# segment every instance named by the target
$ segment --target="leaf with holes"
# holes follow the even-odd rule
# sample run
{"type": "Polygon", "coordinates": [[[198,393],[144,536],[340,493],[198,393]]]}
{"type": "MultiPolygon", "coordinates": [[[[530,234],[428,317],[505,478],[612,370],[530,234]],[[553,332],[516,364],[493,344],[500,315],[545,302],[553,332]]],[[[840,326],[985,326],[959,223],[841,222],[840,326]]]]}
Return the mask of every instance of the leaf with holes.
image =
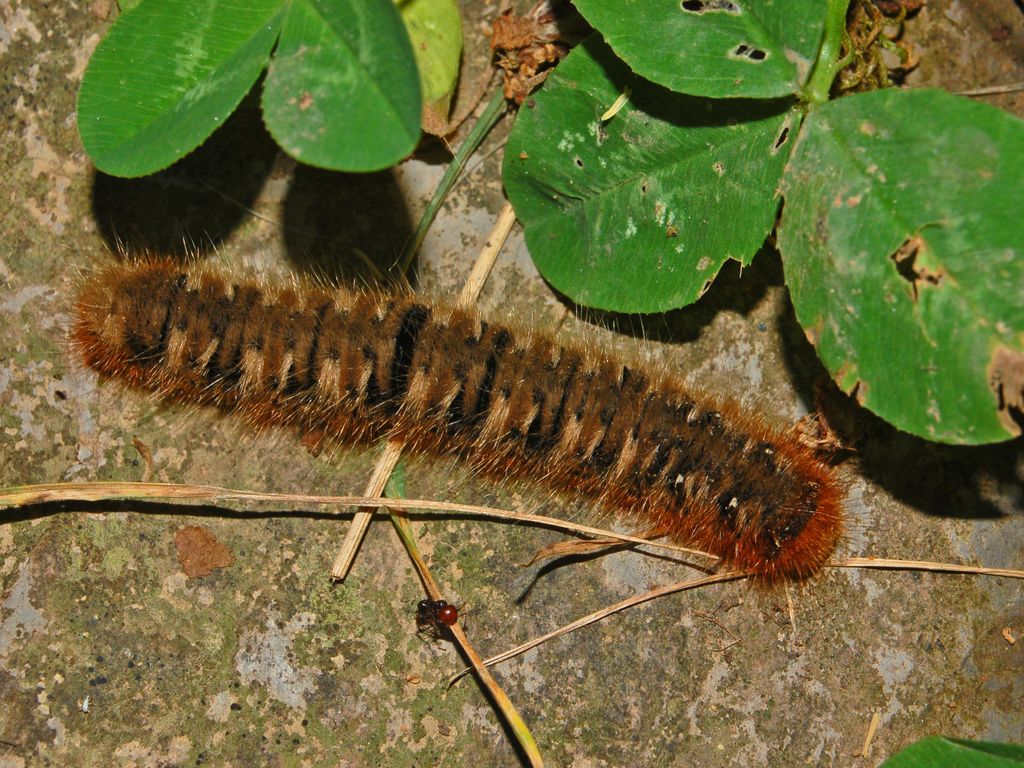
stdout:
{"type": "Polygon", "coordinates": [[[1024,233],[1019,222],[1024,191],[1024,122],[1000,110],[937,90],[902,91],[886,90],[852,96],[823,105],[808,117],[783,182],[785,205],[779,237],[786,277],[798,319],[838,384],[870,409],[903,430],[938,442],[977,444],[1004,440],[1019,434],[1024,400],[1024,233]]]}
{"type": "Polygon", "coordinates": [[[288,4],[279,44],[270,66],[262,98],[267,128],[282,147],[302,162],[334,170],[373,171],[394,164],[411,152],[420,138],[421,93],[418,75],[407,33],[394,4],[380,0],[293,0],[288,4]]]}
{"type": "Polygon", "coordinates": [[[226,120],[252,86],[263,69],[279,29],[281,0],[256,0],[244,6],[222,0],[149,0],[122,15],[97,47],[86,70],[78,99],[78,127],[84,148],[99,169],[115,176],[135,177],[159,171],[192,151],[226,120]]]}
{"type": "Polygon", "coordinates": [[[778,97],[797,93],[807,80],[819,46],[827,5],[819,0],[787,0],[781,3],[770,0],[657,0],[631,3],[626,13],[620,0],[575,0],[575,4],[587,20],[602,34],[610,46],[637,74],[681,93],[718,98],[736,97],[759,98],[778,97]]]}
{"type": "Polygon", "coordinates": [[[518,116],[506,149],[503,173],[507,194],[523,224],[530,253],[543,275],[559,290],[584,305],[624,312],[656,312],[687,305],[700,297],[729,257],[748,265],[773,225],[777,208],[776,191],[798,117],[785,103],[711,101],[674,93],[634,76],[597,36],[591,36],[570,54],[518,116]],[[628,100],[616,114],[601,119],[621,95],[629,93],[628,100]]]}

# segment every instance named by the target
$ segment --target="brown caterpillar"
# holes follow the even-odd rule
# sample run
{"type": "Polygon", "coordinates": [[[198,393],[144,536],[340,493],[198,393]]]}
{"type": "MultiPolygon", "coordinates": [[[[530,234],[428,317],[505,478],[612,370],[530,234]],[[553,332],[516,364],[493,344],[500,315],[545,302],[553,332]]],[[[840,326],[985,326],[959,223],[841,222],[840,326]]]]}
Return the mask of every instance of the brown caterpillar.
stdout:
{"type": "Polygon", "coordinates": [[[338,290],[310,284],[271,289],[163,259],[107,268],[83,283],[77,301],[72,338],[87,364],[100,372],[173,401],[211,405],[240,414],[255,427],[292,426],[314,439],[340,443],[400,439],[410,451],[458,456],[488,476],[523,478],[565,492],[584,494],[606,507],[627,512],[677,542],[715,554],[734,567],[751,570],[764,582],[813,576],[832,553],[843,532],[842,486],[834,471],[790,431],[778,431],[735,405],[689,391],[677,379],[624,364],[601,354],[561,345],[547,337],[487,322],[472,311],[427,301],[414,295],[338,290]]]}

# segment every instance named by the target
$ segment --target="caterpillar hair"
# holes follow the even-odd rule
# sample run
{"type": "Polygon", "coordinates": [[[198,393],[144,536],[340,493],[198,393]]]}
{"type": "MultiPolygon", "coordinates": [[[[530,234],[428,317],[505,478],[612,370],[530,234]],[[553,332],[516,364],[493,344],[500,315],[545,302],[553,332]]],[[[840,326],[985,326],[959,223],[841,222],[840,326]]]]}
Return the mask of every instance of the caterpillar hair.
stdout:
{"type": "Polygon", "coordinates": [[[817,573],[843,535],[842,484],[836,473],[793,429],[772,428],[762,417],[684,386],[679,378],[624,363],[602,353],[558,343],[548,336],[489,322],[475,312],[410,294],[343,290],[302,282],[278,289],[167,260],[153,259],[107,267],[84,281],[77,298],[72,341],[87,364],[100,373],[172,401],[212,406],[238,414],[255,427],[290,426],[316,443],[351,444],[390,438],[401,440],[411,452],[460,457],[474,470],[496,478],[518,478],[562,492],[584,495],[605,508],[623,512],[678,543],[714,554],[729,566],[750,571],[761,581],[802,580],[817,573]]]}

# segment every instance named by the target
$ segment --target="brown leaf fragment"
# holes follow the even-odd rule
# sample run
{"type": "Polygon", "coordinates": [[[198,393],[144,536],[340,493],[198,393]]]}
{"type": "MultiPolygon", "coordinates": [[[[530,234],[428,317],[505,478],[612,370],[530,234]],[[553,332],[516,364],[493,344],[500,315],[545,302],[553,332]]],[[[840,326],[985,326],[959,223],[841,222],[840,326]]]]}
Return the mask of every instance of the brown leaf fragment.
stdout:
{"type": "Polygon", "coordinates": [[[1001,345],[994,350],[989,368],[989,385],[996,397],[998,414],[1000,420],[1009,432],[1019,435],[1024,427],[1024,354],[1001,345]]]}
{"type": "Polygon", "coordinates": [[[1012,646],[1016,643],[1016,638],[1011,628],[1009,627],[1004,627],[1001,632],[1002,636],[1007,643],[1012,646]]]}
{"type": "Polygon", "coordinates": [[[553,42],[561,37],[558,20],[548,0],[540,0],[523,16],[516,15],[511,8],[507,9],[494,19],[492,26],[491,47],[492,52],[499,49],[510,50],[522,48],[539,43],[553,42]]]}
{"type": "Polygon", "coordinates": [[[805,415],[794,425],[793,432],[799,442],[824,456],[828,456],[853,449],[846,445],[840,435],[836,433],[826,414],[819,410],[805,415]]]}
{"type": "Polygon", "coordinates": [[[215,569],[228,567],[235,561],[229,549],[214,536],[206,527],[190,526],[178,530],[175,535],[175,543],[179,562],[187,578],[197,578],[209,575],[215,569]]]}
{"type": "Polygon", "coordinates": [[[567,54],[571,44],[578,39],[578,18],[573,15],[561,16],[548,0],[540,0],[523,16],[518,16],[510,8],[494,19],[492,25],[491,50],[496,53],[496,62],[504,73],[503,89],[506,98],[521,105],[531,92],[543,82],[551,68],[567,54]]]}

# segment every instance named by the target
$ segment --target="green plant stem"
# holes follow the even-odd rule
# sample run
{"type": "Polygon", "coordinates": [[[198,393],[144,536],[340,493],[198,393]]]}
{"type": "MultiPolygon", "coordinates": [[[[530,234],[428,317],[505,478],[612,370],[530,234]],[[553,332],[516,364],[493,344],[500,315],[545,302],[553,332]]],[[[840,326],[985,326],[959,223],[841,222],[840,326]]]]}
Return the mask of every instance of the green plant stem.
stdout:
{"type": "Polygon", "coordinates": [[[843,37],[846,26],[846,15],[850,0],[829,0],[826,15],[824,32],[821,45],[812,75],[804,89],[804,99],[811,104],[821,104],[827,102],[832,84],[841,68],[840,56],[843,37]]]}
{"type": "Polygon", "coordinates": [[[488,105],[454,155],[435,191],[402,258],[401,273],[407,275],[412,262],[423,241],[432,222],[469,158],[476,150],[503,113],[506,103],[502,89],[498,87],[488,105]]]}

